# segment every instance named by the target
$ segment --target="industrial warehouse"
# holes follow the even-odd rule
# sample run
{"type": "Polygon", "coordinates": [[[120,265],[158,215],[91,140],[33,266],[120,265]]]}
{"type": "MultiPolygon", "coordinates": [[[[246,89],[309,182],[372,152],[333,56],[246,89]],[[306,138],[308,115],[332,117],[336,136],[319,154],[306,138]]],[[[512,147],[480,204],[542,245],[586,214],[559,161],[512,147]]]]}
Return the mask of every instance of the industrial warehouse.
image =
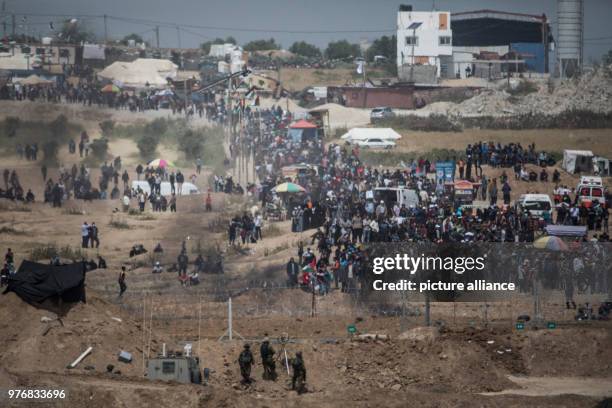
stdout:
{"type": "Polygon", "coordinates": [[[312,0],[307,2],[182,0],[164,4],[147,0],[72,1],[0,0],[0,253],[0,407],[318,407],[487,407],[602,408],[612,406],[612,248],[609,228],[612,203],[612,10],[607,0],[548,0],[535,2],[491,0],[336,1],[312,0]]]}

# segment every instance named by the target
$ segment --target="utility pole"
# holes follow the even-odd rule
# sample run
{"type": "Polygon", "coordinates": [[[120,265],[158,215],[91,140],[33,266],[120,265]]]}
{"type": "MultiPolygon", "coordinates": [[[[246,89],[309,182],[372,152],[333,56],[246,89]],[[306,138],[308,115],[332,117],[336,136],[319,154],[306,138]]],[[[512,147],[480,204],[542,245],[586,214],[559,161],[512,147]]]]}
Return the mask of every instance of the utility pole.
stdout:
{"type": "Polygon", "coordinates": [[[177,24],[176,28],[177,32],[178,46],[178,48],[181,49],[181,39],[180,28],[177,24]]]}
{"type": "Polygon", "coordinates": [[[155,27],[156,41],[156,46],[158,50],[160,47],[160,39],[159,30],[159,26],[157,26],[155,27]]]}
{"type": "Polygon", "coordinates": [[[108,43],[108,31],[107,20],[107,16],[105,13],[103,17],[104,23],[104,33],[105,43],[108,43]]]}
{"type": "Polygon", "coordinates": [[[6,16],[5,14],[6,4],[4,0],[2,3],[2,11],[3,29],[3,37],[6,37],[6,32],[7,28],[6,23],[6,16]]]}
{"type": "Polygon", "coordinates": [[[16,31],[16,18],[15,14],[13,14],[11,15],[12,19],[12,37],[13,41],[15,39],[16,31]]]}

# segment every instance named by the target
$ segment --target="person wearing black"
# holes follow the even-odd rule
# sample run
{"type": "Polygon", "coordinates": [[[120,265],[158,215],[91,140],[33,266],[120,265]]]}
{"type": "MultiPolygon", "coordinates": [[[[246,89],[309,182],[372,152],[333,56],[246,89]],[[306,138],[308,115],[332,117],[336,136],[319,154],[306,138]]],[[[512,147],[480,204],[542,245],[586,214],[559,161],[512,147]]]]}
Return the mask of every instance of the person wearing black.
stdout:
{"type": "Polygon", "coordinates": [[[185,252],[181,252],[177,259],[178,267],[178,271],[179,277],[183,274],[187,273],[188,264],[189,260],[187,255],[185,252]]]}
{"type": "Polygon", "coordinates": [[[140,180],[140,177],[143,172],[143,167],[140,163],[136,168],[137,178],[137,180],[140,180]]]}
{"type": "Polygon", "coordinates": [[[169,180],[171,187],[171,193],[175,193],[175,185],[176,177],[174,171],[169,175],[169,180]]]}
{"type": "Polygon", "coordinates": [[[296,287],[298,285],[298,281],[299,271],[300,270],[299,265],[295,262],[293,257],[292,256],[287,264],[287,268],[288,286],[292,287],[296,287]]]}
{"type": "Polygon", "coordinates": [[[125,266],[121,266],[121,272],[118,279],[118,282],[120,289],[119,297],[122,297],[123,293],[127,290],[127,286],[125,282],[126,276],[126,270],[125,266]]]}
{"type": "Polygon", "coordinates": [[[184,176],[181,172],[180,170],[179,170],[176,175],[176,181],[178,189],[178,195],[182,195],[182,185],[184,182],[184,176]]]}
{"type": "Polygon", "coordinates": [[[89,227],[88,229],[90,246],[92,248],[94,248],[94,242],[96,248],[99,248],[99,242],[98,233],[99,231],[94,221],[89,227]]]}

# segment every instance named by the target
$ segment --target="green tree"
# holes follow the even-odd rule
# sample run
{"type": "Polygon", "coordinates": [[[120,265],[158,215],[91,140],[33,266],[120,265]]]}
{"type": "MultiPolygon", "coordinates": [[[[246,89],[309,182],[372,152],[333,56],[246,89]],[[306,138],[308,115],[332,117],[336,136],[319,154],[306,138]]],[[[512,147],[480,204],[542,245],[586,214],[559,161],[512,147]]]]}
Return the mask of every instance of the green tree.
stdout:
{"type": "Polygon", "coordinates": [[[54,140],[46,140],[42,145],[42,149],[44,156],[43,162],[53,164],[57,163],[57,157],[59,146],[58,142],[54,140]]]}
{"type": "Polygon", "coordinates": [[[237,43],[236,39],[232,36],[229,36],[224,39],[222,38],[216,38],[213,40],[205,42],[200,45],[200,47],[204,53],[204,54],[208,54],[210,52],[211,46],[211,45],[216,44],[224,44],[228,43],[236,45],[237,43]]]}
{"type": "Polygon", "coordinates": [[[62,139],[66,134],[68,130],[68,122],[67,117],[60,113],[49,125],[49,129],[51,133],[52,138],[56,140],[62,139]]]}
{"type": "Polygon", "coordinates": [[[112,136],[114,129],[115,125],[115,121],[111,120],[105,120],[101,122],[100,121],[99,126],[102,132],[102,134],[105,138],[109,138],[112,136]]]}
{"type": "Polygon", "coordinates": [[[194,159],[202,156],[204,149],[204,144],[206,136],[202,130],[185,129],[184,131],[178,134],[178,140],[179,148],[185,155],[186,159],[194,159]]]}
{"type": "Polygon", "coordinates": [[[610,50],[602,57],[602,61],[604,65],[605,66],[612,65],[612,50],[610,50]]]}
{"type": "Polygon", "coordinates": [[[361,54],[360,48],[358,44],[352,44],[345,40],[341,40],[334,42],[330,42],[325,50],[325,54],[328,59],[345,59],[354,58],[360,56],[361,54]]]}
{"type": "Polygon", "coordinates": [[[57,36],[60,42],[69,43],[78,43],[90,41],[93,41],[95,38],[94,34],[90,31],[88,29],[84,24],[77,20],[66,20],[62,25],[57,36]]]}
{"type": "Polygon", "coordinates": [[[100,161],[107,159],[108,149],[108,140],[109,139],[103,138],[105,137],[93,140],[90,146],[92,153],[94,158],[100,161]]]}
{"type": "Polygon", "coordinates": [[[128,45],[129,40],[134,40],[135,44],[143,43],[148,45],[148,43],[143,39],[141,35],[135,33],[131,33],[131,34],[124,36],[120,43],[124,45],[128,45]]]}
{"type": "Polygon", "coordinates": [[[270,38],[269,40],[255,40],[248,43],[243,46],[244,50],[249,52],[258,51],[272,50],[276,50],[280,49],[280,44],[277,44],[274,38],[270,38]]]}
{"type": "Polygon", "coordinates": [[[14,137],[20,125],[20,119],[17,117],[9,116],[5,118],[4,125],[5,134],[9,137],[14,137]]]}
{"type": "Polygon", "coordinates": [[[308,57],[321,57],[321,52],[319,48],[312,44],[307,43],[303,41],[295,42],[289,49],[292,53],[303,56],[308,57]]]}
{"type": "Polygon", "coordinates": [[[383,36],[380,38],[375,40],[365,54],[368,61],[374,61],[374,56],[382,56],[386,57],[388,61],[395,63],[397,54],[396,35],[391,36],[383,36]]]}
{"type": "Polygon", "coordinates": [[[146,132],[138,139],[137,144],[141,157],[147,160],[153,159],[156,153],[156,150],[161,138],[159,134],[146,132]]]}

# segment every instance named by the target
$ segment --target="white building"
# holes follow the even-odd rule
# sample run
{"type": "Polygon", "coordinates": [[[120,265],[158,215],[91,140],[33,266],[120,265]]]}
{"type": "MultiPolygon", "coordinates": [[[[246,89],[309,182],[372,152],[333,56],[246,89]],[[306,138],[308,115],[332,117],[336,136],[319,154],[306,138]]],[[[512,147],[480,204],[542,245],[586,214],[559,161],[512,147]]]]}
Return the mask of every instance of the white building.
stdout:
{"type": "Polygon", "coordinates": [[[435,76],[440,78],[441,58],[452,58],[453,50],[452,44],[451,13],[446,11],[431,11],[427,12],[405,11],[400,10],[398,14],[397,27],[397,63],[399,72],[405,71],[407,66],[414,64],[418,66],[430,66],[432,71],[435,66],[435,76]],[[418,25],[416,29],[411,28],[418,25]]]}

